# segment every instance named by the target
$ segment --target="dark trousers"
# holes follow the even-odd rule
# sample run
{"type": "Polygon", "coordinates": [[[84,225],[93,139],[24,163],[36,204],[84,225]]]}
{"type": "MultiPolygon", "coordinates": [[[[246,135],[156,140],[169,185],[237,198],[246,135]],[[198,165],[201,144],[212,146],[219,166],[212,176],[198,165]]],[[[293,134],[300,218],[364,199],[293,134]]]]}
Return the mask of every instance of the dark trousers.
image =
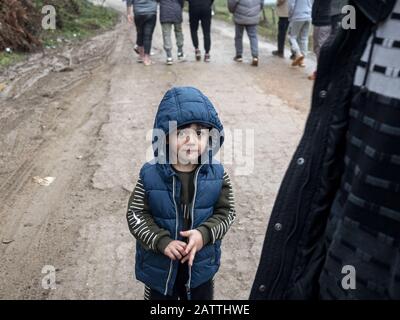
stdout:
{"type": "MultiPolygon", "coordinates": [[[[179,264],[177,277],[175,283],[173,290],[172,296],[166,296],[161,293],[146,286],[145,285],[144,300],[188,300],[187,291],[185,286],[188,280],[188,267],[187,263],[183,264],[179,264]]],[[[214,283],[212,279],[199,286],[190,290],[191,296],[191,300],[213,300],[214,290],[214,283]]]]}
{"type": "Polygon", "coordinates": [[[199,22],[201,24],[204,40],[204,49],[206,53],[209,53],[211,46],[211,23],[212,15],[211,8],[207,9],[193,9],[189,8],[189,15],[191,35],[193,45],[197,50],[199,46],[198,33],[199,22]]]}
{"type": "Polygon", "coordinates": [[[279,17],[278,28],[278,33],[277,37],[278,45],[278,52],[283,54],[284,53],[286,37],[288,28],[289,26],[289,21],[287,17],[279,17]]]}
{"type": "Polygon", "coordinates": [[[152,14],[154,15],[135,15],[135,18],[134,18],[137,31],[137,45],[141,47],[144,47],[144,53],[146,54],[150,54],[152,42],[153,33],[155,28],[157,15],[152,14]]]}

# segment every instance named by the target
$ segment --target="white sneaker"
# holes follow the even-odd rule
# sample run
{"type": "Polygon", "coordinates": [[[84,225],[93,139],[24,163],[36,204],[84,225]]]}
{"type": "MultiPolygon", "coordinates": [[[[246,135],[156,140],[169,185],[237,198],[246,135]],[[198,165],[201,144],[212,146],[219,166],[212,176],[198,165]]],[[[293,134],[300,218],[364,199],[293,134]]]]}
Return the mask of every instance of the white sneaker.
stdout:
{"type": "Polygon", "coordinates": [[[186,57],[184,53],[178,53],[178,56],[177,57],[179,62],[184,62],[186,59],[186,57]]]}
{"type": "Polygon", "coordinates": [[[172,65],[173,64],[173,60],[172,57],[167,57],[166,62],[167,65],[172,65]]]}

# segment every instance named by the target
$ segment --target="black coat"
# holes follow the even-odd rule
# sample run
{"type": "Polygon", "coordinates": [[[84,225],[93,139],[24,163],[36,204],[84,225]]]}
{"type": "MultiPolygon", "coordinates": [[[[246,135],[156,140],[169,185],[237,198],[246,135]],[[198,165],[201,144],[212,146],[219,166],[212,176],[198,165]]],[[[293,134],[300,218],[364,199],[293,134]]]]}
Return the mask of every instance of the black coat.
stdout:
{"type": "Polygon", "coordinates": [[[331,0],[314,0],[314,2],[312,8],[312,22],[314,26],[330,26],[331,24],[331,0]]]}
{"type": "Polygon", "coordinates": [[[317,73],[317,78],[313,90],[311,110],[306,123],[304,133],[286,173],[276,199],[269,223],[256,276],[251,290],[250,299],[311,299],[319,297],[319,279],[326,254],[324,250],[324,235],[333,199],[339,187],[343,169],[343,139],[346,134],[346,127],[337,125],[339,120],[343,122],[348,121],[348,110],[356,67],[363,53],[369,38],[376,23],[385,19],[393,9],[396,0],[354,0],[349,3],[356,7],[357,25],[356,30],[340,30],[336,36],[330,38],[322,48],[317,73]]]}
{"type": "Polygon", "coordinates": [[[160,0],[160,22],[163,23],[182,23],[183,20],[182,13],[184,2],[184,0],[160,0]]]}
{"type": "Polygon", "coordinates": [[[200,11],[207,10],[211,10],[214,0],[187,0],[189,3],[189,10],[202,10],[200,11]]]}

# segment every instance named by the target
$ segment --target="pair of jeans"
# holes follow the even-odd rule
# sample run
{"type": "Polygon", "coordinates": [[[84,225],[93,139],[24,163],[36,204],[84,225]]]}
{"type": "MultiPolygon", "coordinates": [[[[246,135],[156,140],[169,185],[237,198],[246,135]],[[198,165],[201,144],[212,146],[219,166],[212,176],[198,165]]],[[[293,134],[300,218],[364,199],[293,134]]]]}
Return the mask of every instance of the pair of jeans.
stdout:
{"type": "Polygon", "coordinates": [[[150,54],[152,42],[153,33],[155,28],[157,16],[153,14],[149,15],[147,14],[145,15],[135,15],[134,19],[137,32],[137,40],[136,44],[140,47],[144,47],[144,54],[150,54]]]}
{"type": "Polygon", "coordinates": [[[245,25],[235,24],[235,42],[236,54],[237,56],[241,56],[243,52],[243,36],[244,30],[245,28],[250,41],[251,52],[253,57],[258,57],[258,46],[257,29],[257,25],[245,25]]]}
{"type": "Polygon", "coordinates": [[[301,54],[306,57],[308,51],[309,33],[311,23],[310,19],[306,21],[291,21],[289,28],[289,39],[291,47],[292,52],[297,55],[301,54]]]}
{"type": "Polygon", "coordinates": [[[286,17],[279,17],[278,28],[277,42],[278,44],[278,52],[284,54],[285,44],[287,31],[289,26],[289,19],[286,17]]]}
{"type": "MultiPolygon", "coordinates": [[[[178,271],[174,286],[172,296],[166,296],[161,293],[146,286],[145,285],[144,298],[146,300],[188,300],[186,288],[186,284],[188,280],[188,266],[187,262],[183,264],[179,263],[178,271]]],[[[214,283],[213,279],[211,279],[197,287],[191,289],[191,300],[213,300],[214,292],[214,283]]]]}
{"type": "Polygon", "coordinates": [[[325,42],[326,42],[329,37],[331,33],[332,28],[329,24],[329,26],[314,26],[313,35],[313,50],[317,57],[317,61],[319,58],[321,48],[325,42]]]}
{"type": "Polygon", "coordinates": [[[183,52],[184,38],[182,28],[182,23],[163,23],[161,24],[162,28],[163,40],[164,49],[168,57],[172,57],[172,41],[171,39],[172,27],[174,27],[175,36],[176,40],[176,44],[178,48],[179,53],[183,52]]]}
{"type": "Polygon", "coordinates": [[[201,25],[204,39],[204,49],[206,53],[209,53],[211,46],[211,24],[212,14],[211,7],[206,9],[198,8],[200,9],[193,9],[189,8],[189,13],[190,27],[192,42],[195,49],[198,49],[199,45],[198,34],[198,29],[200,21],[201,25]]]}

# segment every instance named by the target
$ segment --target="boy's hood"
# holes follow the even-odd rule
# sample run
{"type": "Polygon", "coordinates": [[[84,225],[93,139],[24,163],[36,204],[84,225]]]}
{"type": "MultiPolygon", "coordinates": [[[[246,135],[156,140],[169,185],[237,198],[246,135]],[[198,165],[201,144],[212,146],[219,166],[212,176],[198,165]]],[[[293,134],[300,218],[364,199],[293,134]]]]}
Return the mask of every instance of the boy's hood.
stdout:
{"type": "Polygon", "coordinates": [[[157,131],[162,130],[166,136],[170,133],[169,125],[170,121],[176,121],[176,126],[178,127],[192,123],[199,123],[216,129],[220,134],[219,143],[214,143],[217,141],[214,141],[210,151],[210,157],[217,153],[224,140],[223,126],[213,105],[207,97],[198,89],[191,87],[175,87],[167,91],[159,105],[154,124],[153,137],[153,148],[155,157],[158,157],[158,152],[157,147],[161,141],[157,142],[157,131]]]}

